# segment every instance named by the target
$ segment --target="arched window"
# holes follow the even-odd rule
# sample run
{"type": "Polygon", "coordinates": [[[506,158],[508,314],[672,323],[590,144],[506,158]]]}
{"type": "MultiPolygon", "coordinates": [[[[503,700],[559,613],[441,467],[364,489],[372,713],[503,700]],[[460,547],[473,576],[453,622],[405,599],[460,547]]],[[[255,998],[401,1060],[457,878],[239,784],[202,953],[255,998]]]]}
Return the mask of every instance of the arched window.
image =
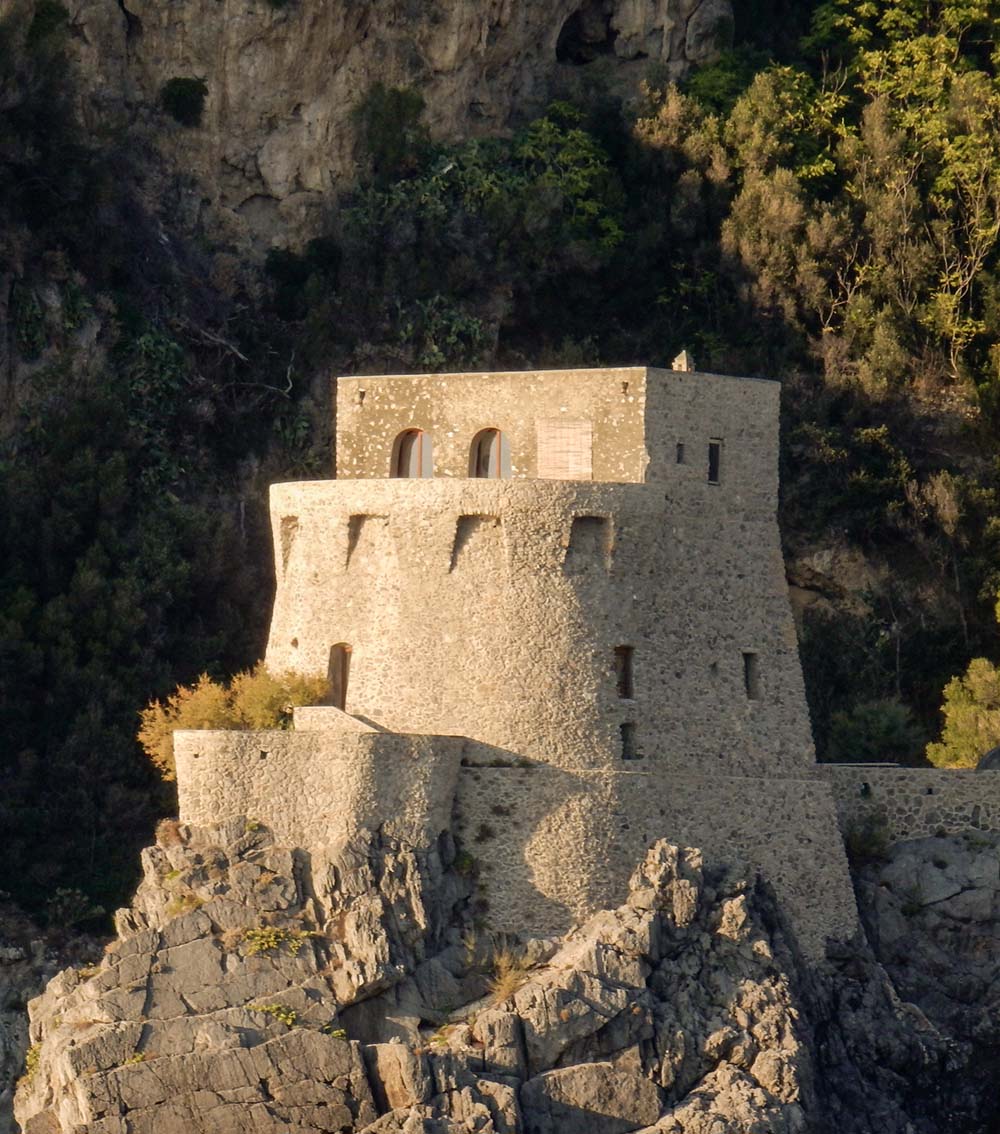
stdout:
{"type": "Polygon", "coordinates": [[[329,695],[329,703],[340,710],[345,711],[346,707],[348,684],[352,647],[345,643],[340,643],[331,647],[330,651],[328,669],[329,695]]]}
{"type": "Polygon", "coordinates": [[[511,471],[509,444],[505,435],[495,428],[488,428],[477,433],[472,443],[470,453],[469,476],[476,478],[491,478],[510,477],[511,471]]]}
{"type": "Polygon", "coordinates": [[[433,445],[431,436],[420,429],[411,429],[403,432],[397,437],[393,447],[391,470],[391,476],[397,478],[429,478],[433,476],[433,445]]]}

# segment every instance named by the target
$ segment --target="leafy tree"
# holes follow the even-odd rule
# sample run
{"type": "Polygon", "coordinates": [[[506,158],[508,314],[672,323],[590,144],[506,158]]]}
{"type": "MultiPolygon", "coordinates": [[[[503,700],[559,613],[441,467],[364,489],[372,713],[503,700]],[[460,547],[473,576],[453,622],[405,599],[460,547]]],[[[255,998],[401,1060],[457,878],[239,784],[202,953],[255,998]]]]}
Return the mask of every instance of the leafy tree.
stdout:
{"type": "Polygon", "coordinates": [[[424,107],[424,100],[416,90],[402,88],[389,88],[378,82],[353,111],[360,141],[370,161],[373,178],[377,184],[386,184],[415,172],[430,151],[430,141],[427,129],[420,120],[424,107]]]}
{"type": "Polygon", "coordinates": [[[974,767],[983,754],[1000,743],[1000,673],[995,665],[984,658],[973,658],[964,675],[957,676],[945,686],[942,713],[944,724],[940,741],[928,744],[926,754],[931,763],[939,767],[974,767]]]}

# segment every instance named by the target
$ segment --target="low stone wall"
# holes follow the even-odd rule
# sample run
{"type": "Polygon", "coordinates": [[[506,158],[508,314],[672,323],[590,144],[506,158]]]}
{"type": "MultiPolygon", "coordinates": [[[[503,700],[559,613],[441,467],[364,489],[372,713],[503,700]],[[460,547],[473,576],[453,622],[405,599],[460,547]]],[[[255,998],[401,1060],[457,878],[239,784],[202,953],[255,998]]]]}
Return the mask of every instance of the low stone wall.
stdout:
{"type": "Polygon", "coordinates": [[[462,738],[362,732],[325,728],[318,731],[179,731],[174,733],[180,820],[194,824],[208,824],[227,816],[242,814],[264,822],[280,840],[294,846],[316,847],[366,828],[382,828],[386,833],[414,845],[427,845],[450,825],[455,785],[464,745],[462,738]]]}
{"type": "Polygon", "coordinates": [[[848,833],[852,826],[869,816],[885,818],[889,841],[927,837],[941,832],[958,833],[964,830],[1000,831],[1000,773],[970,769],[912,769],[884,765],[828,764],[817,768],[832,787],[842,830],[848,833]]]}
{"type": "Polygon", "coordinates": [[[821,958],[826,938],[848,938],[857,928],[856,908],[830,787],[824,780],[785,780],[676,776],[657,768],[647,772],[571,772],[544,766],[526,768],[463,768],[459,778],[456,827],[464,848],[477,859],[489,923],[539,933],[557,933],[597,909],[618,904],[626,894],[628,877],[652,841],[665,837],[682,844],[701,848],[709,859],[758,869],[774,888],[807,955],[821,958]]]}

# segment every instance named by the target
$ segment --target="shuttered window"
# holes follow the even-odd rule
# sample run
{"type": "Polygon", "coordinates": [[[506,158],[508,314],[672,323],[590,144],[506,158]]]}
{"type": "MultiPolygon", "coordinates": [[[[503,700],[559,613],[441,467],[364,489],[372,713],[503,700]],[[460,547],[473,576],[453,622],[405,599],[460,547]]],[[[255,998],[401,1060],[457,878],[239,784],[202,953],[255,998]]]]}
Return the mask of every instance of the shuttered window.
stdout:
{"type": "Polygon", "coordinates": [[[538,477],[543,479],[592,480],[592,425],[590,421],[559,419],[540,419],[536,423],[538,477]]]}

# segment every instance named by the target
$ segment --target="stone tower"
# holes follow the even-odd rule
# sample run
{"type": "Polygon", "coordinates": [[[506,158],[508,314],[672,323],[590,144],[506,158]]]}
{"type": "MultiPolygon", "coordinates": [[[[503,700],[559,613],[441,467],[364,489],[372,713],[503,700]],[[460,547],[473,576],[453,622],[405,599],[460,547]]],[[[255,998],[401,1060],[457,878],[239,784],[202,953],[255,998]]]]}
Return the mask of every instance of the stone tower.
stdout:
{"type": "Polygon", "coordinates": [[[278,583],[266,663],[274,670],[332,671],[346,711],[392,731],[461,734],[511,759],[526,758],[569,769],[617,768],[635,759],[701,775],[793,775],[809,768],[814,758],[776,524],[779,386],[772,382],[642,368],[551,372],[342,378],[337,385],[337,480],[276,485],[271,496],[278,583]]]}
{"type": "Polygon", "coordinates": [[[574,920],[621,900],[631,871],[652,841],[663,836],[762,870],[780,892],[805,948],[819,956],[825,937],[853,932],[856,912],[829,784],[817,776],[777,526],[779,386],[775,382],[637,367],[596,370],[339,378],[335,480],[274,485],[271,498],[277,585],[266,659],[269,668],[329,675],[330,706],[297,711],[293,732],[174,734],[181,818],[196,823],[239,812],[266,821],[284,839],[306,847],[337,841],[367,826],[407,841],[426,842],[449,829],[480,862],[481,903],[493,925],[538,933],[561,932],[574,920]]]}

